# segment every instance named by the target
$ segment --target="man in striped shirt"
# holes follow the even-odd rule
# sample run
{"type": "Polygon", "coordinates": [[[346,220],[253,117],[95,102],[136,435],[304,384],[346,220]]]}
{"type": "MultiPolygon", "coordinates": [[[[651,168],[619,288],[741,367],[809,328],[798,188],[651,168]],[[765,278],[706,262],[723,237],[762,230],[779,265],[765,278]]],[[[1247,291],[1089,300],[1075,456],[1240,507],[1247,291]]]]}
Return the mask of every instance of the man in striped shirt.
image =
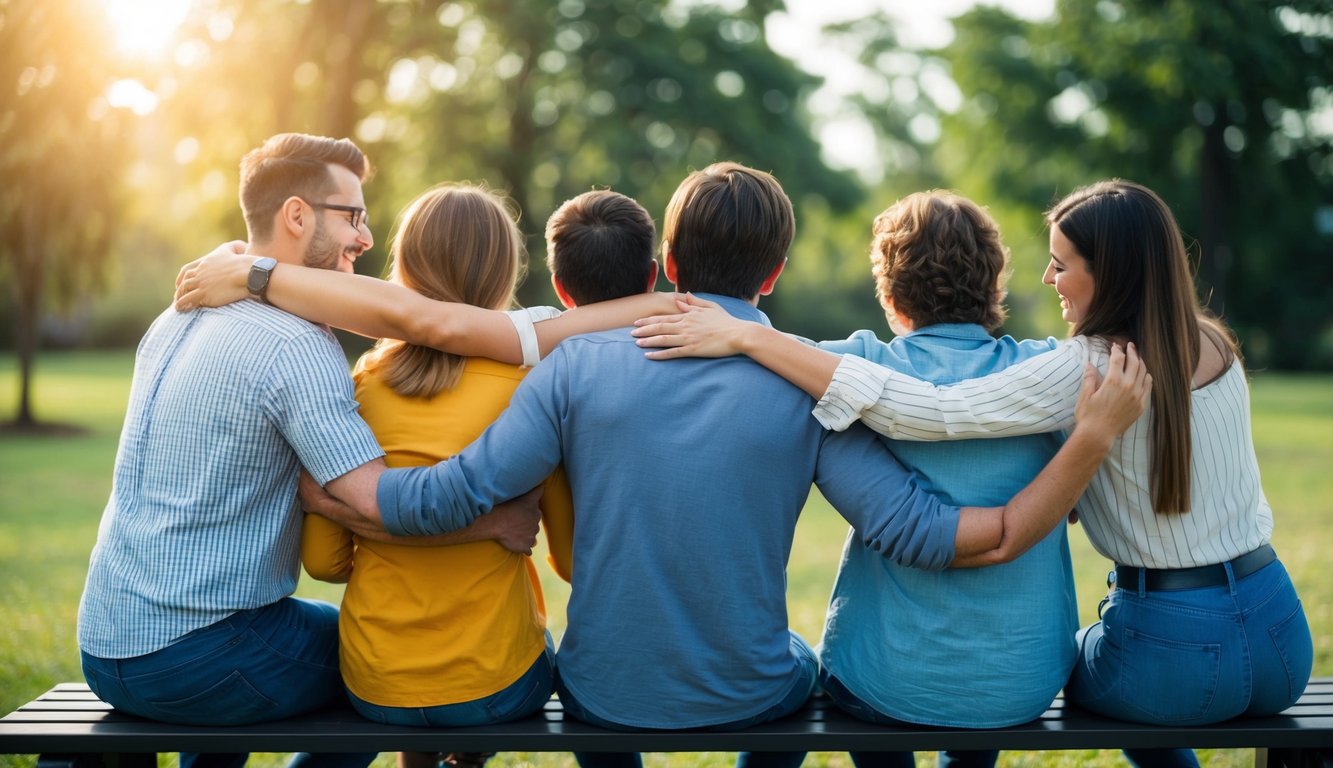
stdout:
{"type": "MultiPolygon", "coordinates": [[[[267,273],[277,261],[349,272],[355,259],[373,244],[361,186],[369,166],[352,141],[282,133],[247,155],[241,163],[240,195],[252,250],[275,257],[256,262],[249,288],[258,300],[181,314],[169,308],[154,322],[138,348],[130,401],[114,469],[113,489],[102,519],[79,612],[78,635],[85,677],[94,692],[118,709],[161,721],[213,725],[240,724],[282,718],[339,701],[344,695],[337,664],[337,607],[291,597],[298,581],[301,514],[294,498],[301,466],[322,484],[383,467],[382,451],[358,413],[344,355],[330,332],[263,302],[267,273]]],[[[366,765],[374,755],[303,755],[302,765],[366,765]]],[[[451,539],[491,538],[494,530],[489,520],[451,539]]],[[[245,754],[208,759],[209,766],[240,765],[245,754]]],[[[182,755],[182,766],[197,764],[198,755],[182,755]]]]}

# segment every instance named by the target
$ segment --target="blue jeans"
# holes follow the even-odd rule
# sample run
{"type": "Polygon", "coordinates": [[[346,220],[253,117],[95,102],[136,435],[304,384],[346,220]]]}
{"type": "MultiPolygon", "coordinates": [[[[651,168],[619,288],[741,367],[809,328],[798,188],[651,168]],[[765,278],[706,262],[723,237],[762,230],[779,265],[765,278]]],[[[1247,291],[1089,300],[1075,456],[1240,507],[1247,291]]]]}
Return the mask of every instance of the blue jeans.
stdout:
{"type": "Polygon", "coordinates": [[[1228,584],[1192,589],[1148,592],[1141,584],[1119,584],[1110,596],[1101,621],[1079,632],[1080,654],[1066,691],[1067,698],[1082,707],[1116,719],[1155,724],[1198,725],[1214,723],[1243,715],[1264,715],[1280,712],[1295,702],[1303,692],[1313,667],[1312,636],[1301,604],[1284,566],[1276,561],[1237,581],[1227,563],[1228,584]]]}
{"type": "MultiPolygon", "coordinates": [[[[819,668],[817,656],[805,640],[794,632],[790,632],[790,648],[798,663],[800,674],[792,688],[777,704],[754,716],[737,721],[710,726],[706,730],[738,730],[774,720],[791,714],[804,706],[812,694],[817,681],[819,668]]],[[[739,753],[736,764],[738,768],[793,768],[801,764],[805,753],[769,752],[739,753]]],[[[581,768],[641,768],[642,762],[639,753],[595,752],[576,752],[575,756],[581,768]]],[[[625,731],[642,730],[602,719],[589,712],[579,703],[562,683],[557,671],[556,684],[565,714],[587,723],[612,730],[625,731]]]]}
{"type": "MultiPolygon", "coordinates": [[[[877,724],[902,726],[904,722],[885,715],[855,695],[836,677],[824,670],[821,674],[821,684],[825,692],[838,708],[858,719],[877,724]]],[[[937,760],[940,768],[989,768],[995,764],[999,754],[998,750],[951,750],[939,753],[937,760]]],[[[915,764],[914,754],[909,751],[887,751],[883,752],[849,752],[853,764],[859,768],[913,768],[915,764]]]]}
{"type": "Polygon", "coordinates": [[[554,644],[548,631],[545,650],[520,678],[505,688],[491,695],[470,701],[429,707],[402,707],[384,706],[366,702],[348,691],[352,706],[363,716],[376,723],[406,726],[460,727],[507,722],[531,716],[541,709],[552,694],[554,681],[554,644]]]}
{"type": "MultiPolygon", "coordinates": [[[[105,659],[82,653],[83,674],[91,690],[118,710],[158,721],[196,725],[241,725],[280,719],[346,702],[338,669],[338,608],[328,603],[288,597],[261,608],[242,611],[190,633],[159,651],[125,659],[105,659]]],[[[368,765],[373,754],[300,755],[295,762],[305,766],[325,765],[349,768],[368,765]]],[[[243,764],[244,754],[200,756],[182,754],[182,766],[243,764]]]]}

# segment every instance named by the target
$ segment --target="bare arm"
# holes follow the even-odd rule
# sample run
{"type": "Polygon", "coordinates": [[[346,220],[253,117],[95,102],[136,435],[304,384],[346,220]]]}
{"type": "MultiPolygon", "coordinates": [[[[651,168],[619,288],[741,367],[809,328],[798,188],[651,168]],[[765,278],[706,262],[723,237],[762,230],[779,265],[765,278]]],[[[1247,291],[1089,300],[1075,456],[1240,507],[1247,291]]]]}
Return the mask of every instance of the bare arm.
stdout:
{"type": "Polygon", "coordinates": [[[431,536],[394,536],[386,532],[378,522],[371,523],[368,517],[330,492],[347,491],[348,486],[342,484],[336,490],[333,485],[348,476],[330,482],[328,492],[306,473],[302,472],[299,489],[302,504],[306,510],[338,524],[367,539],[409,546],[446,546],[493,539],[508,551],[530,555],[538,533],[541,516],[539,505],[543,493],[540,486],[517,498],[494,507],[492,511],[479,517],[468,527],[450,533],[431,536]]]}
{"type": "Polygon", "coordinates": [[[827,428],[842,431],[858,419],[878,433],[894,439],[923,440],[990,438],[1047,432],[1071,428],[1089,341],[1078,337],[1051,351],[987,376],[946,386],[933,385],[855,356],[838,356],[813,348],[774,329],[735,319],[712,303],[691,296],[679,304],[681,314],[644,318],[635,324],[640,347],[667,347],[646,353],[652,360],[691,356],[715,357],[743,353],[800,387],[818,401],[813,415],[827,428]]]}
{"type": "MultiPolygon", "coordinates": [[[[516,364],[524,362],[514,326],[504,312],[460,303],[434,301],[398,284],[370,277],[280,263],[272,272],[265,297],[271,304],[308,320],[374,338],[393,338],[466,356],[480,356],[516,364]]],[[[241,244],[234,241],[183,267],[177,275],[175,303],[178,312],[204,306],[218,306],[247,298],[246,278],[257,255],[236,253],[241,244]]],[[[535,326],[542,355],[568,336],[629,325],[638,317],[674,308],[674,294],[645,294],[577,308],[535,326]]]]}
{"type": "Polygon", "coordinates": [[[738,354],[746,355],[789,381],[817,399],[828,389],[840,360],[839,356],[813,347],[771,327],[733,317],[717,304],[691,295],[677,301],[678,314],[647,317],[636,321],[633,333],[639,346],[653,349],[645,354],[648,359],[665,360],[681,357],[721,357],[738,354]]]}
{"type": "Polygon", "coordinates": [[[1096,370],[1089,364],[1085,366],[1084,380],[1075,415],[1076,426],[1063,447],[1031,483],[1002,508],[964,508],[960,516],[952,567],[975,567],[1011,561],[1024,553],[1064,520],[1098,469],[1115,440],[1141,415],[1147,404],[1152,380],[1131,344],[1126,352],[1116,345],[1112,350],[1107,374],[1098,386],[1096,370]]]}

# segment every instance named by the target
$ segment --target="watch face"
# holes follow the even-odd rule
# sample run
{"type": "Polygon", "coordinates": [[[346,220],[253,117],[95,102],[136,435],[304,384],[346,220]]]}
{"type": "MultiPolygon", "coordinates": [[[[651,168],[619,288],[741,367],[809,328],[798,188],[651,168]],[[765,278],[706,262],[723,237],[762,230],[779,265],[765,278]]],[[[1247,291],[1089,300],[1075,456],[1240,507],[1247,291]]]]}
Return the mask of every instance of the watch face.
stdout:
{"type": "Polygon", "coordinates": [[[272,270],[277,264],[276,260],[270,257],[264,257],[256,260],[252,266],[247,279],[247,287],[250,293],[262,296],[269,280],[272,270]]]}

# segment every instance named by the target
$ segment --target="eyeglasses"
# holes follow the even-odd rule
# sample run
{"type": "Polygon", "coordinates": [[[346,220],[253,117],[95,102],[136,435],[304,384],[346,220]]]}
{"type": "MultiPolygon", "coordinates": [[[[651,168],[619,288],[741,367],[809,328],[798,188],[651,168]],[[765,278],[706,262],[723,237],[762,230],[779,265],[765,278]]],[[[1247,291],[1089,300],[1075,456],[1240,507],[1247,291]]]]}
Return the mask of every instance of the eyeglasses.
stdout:
{"type": "Polygon", "coordinates": [[[313,208],[334,210],[350,214],[349,222],[353,228],[359,229],[363,223],[369,229],[368,211],[364,208],[360,207],[326,203],[312,203],[306,202],[313,208]]]}

